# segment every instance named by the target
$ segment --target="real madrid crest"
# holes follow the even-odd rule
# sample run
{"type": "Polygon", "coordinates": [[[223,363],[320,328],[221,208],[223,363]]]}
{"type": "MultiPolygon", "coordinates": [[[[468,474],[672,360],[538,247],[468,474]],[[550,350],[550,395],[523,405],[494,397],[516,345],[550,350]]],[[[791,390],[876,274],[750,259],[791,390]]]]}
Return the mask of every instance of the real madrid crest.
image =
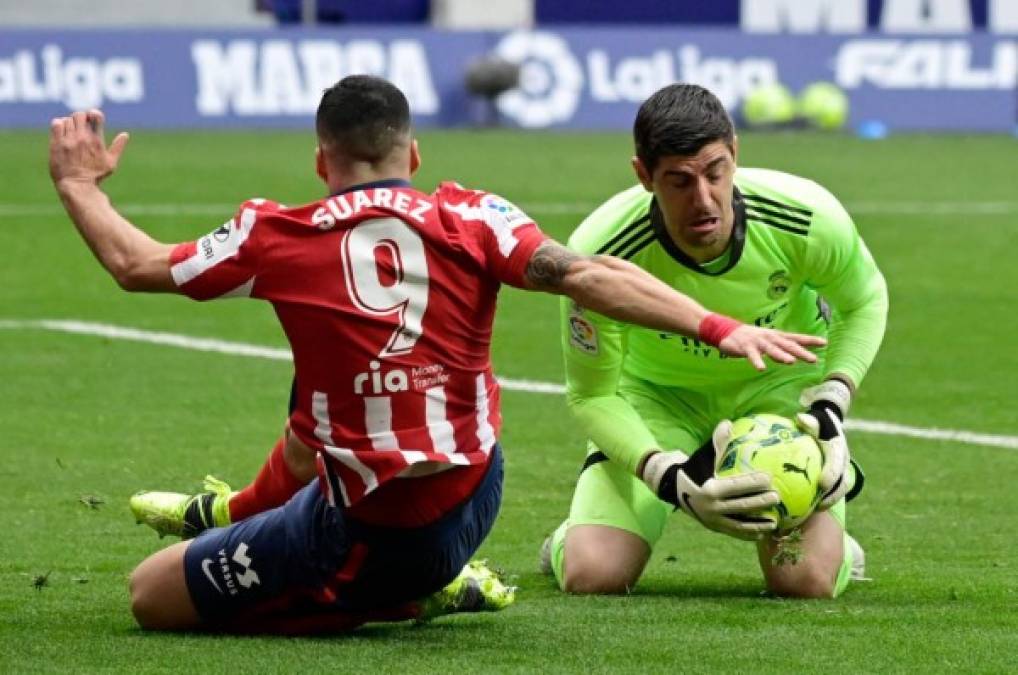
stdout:
{"type": "Polygon", "coordinates": [[[767,296],[771,299],[775,300],[784,296],[790,288],[791,282],[787,273],[783,270],[778,270],[771,274],[768,279],[769,283],[767,291],[767,296]]]}

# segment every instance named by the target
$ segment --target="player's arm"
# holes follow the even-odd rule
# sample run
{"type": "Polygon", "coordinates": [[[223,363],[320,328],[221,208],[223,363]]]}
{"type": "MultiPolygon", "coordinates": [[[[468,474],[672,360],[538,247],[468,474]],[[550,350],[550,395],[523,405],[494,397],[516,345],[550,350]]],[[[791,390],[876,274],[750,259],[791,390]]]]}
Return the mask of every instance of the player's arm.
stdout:
{"type": "Polygon", "coordinates": [[[578,305],[615,320],[696,338],[715,346],[728,356],[747,357],[758,370],[764,370],[763,354],[781,363],[793,363],[797,360],[816,362],[816,357],[805,347],[825,345],[824,339],[816,336],[786,333],[744,324],[730,318],[711,313],[691,298],[673,289],[632,263],[612,256],[590,256],[579,254],[549,239],[536,248],[526,267],[523,280],[528,288],[568,296],[578,305]]]}
{"type": "Polygon", "coordinates": [[[179,292],[170,272],[170,254],[174,246],[157,242],[118,213],[100,187],[101,181],[114,172],[128,139],[126,132],[119,134],[107,149],[103,139],[104,119],[100,111],[92,110],[87,113],[77,112],[68,117],[54,119],[51,123],[49,158],[50,174],[64,207],[83,238],[99,261],[122,288],[129,291],[179,292]]]}
{"type": "Polygon", "coordinates": [[[823,295],[834,310],[823,383],[804,390],[800,402],[807,412],[798,416],[800,426],[817,438],[825,453],[825,468],[820,482],[823,494],[818,508],[829,508],[846,495],[850,497],[861,488],[861,474],[857,472],[854,486],[851,480],[849,449],[842,425],[856,390],[874,360],[884,334],[889,303],[886,282],[846,211],[834,197],[825,191],[811,231],[807,256],[808,283],[823,295]]]}

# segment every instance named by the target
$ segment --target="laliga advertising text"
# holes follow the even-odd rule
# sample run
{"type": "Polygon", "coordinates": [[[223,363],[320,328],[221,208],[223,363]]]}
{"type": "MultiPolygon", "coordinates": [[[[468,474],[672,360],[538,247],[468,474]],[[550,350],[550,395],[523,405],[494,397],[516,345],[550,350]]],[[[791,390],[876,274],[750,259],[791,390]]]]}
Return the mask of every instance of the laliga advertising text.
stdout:
{"type": "Polygon", "coordinates": [[[85,58],[65,58],[62,49],[54,44],[47,44],[36,53],[26,50],[17,51],[10,58],[0,58],[0,102],[34,103],[59,102],[71,109],[81,109],[102,106],[105,102],[120,103],[138,103],[144,98],[144,82],[142,64],[137,58],[121,57],[107,59],[85,58]]]}
{"type": "Polygon", "coordinates": [[[1018,78],[1018,43],[1008,40],[998,40],[986,54],[974,54],[972,45],[963,40],[925,39],[908,40],[886,39],[859,39],[847,42],[839,49],[836,59],[836,81],[840,86],[851,89],[866,85],[887,89],[953,89],[966,90],[989,89],[1013,89],[1018,78]]]}

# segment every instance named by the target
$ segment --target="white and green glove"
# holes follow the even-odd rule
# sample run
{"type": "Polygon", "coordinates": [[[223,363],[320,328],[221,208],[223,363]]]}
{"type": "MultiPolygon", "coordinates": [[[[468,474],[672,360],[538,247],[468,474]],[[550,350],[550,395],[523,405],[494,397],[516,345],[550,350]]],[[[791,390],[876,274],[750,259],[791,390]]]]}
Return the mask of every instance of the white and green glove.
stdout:
{"type": "Polygon", "coordinates": [[[829,509],[848,494],[853,487],[853,476],[850,452],[842,424],[851,403],[851,391],[846,383],[836,379],[829,379],[821,384],[805,389],[801,394],[799,403],[807,410],[796,415],[797,425],[816,440],[824,456],[824,463],[819,482],[822,497],[817,506],[818,510],[829,509]]]}
{"type": "Polygon", "coordinates": [[[715,478],[716,467],[731,436],[731,422],[725,419],[716,428],[710,441],[689,456],[680,451],[654,453],[646,460],[641,477],[659,498],[692,516],[709,529],[741,539],[755,540],[775,529],[774,520],[759,517],[755,512],[774,506],[779,502],[779,495],[772,490],[770,475],[762,471],[721,478],[715,478]]]}

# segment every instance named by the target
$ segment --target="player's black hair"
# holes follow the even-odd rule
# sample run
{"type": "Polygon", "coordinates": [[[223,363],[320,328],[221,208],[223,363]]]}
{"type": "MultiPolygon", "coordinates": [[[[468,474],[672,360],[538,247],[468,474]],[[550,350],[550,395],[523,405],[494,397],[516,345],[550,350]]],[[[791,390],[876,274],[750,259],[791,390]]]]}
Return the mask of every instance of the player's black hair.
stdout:
{"type": "Polygon", "coordinates": [[[396,86],[382,78],[365,75],[351,75],[340,80],[324,92],[316,113],[316,129],[319,139],[334,153],[343,158],[373,163],[384,160],[396,146],[407,143],[411,133],[411,121],[409,105],[405,96],[396,86]]]}
{"type": "Polygon", "coordinates": [[[642,104],[637,114],[633,129],[636,154],[648,171],[652,173],[660,158],[671,155],[688,156],[694,155],[705,146],[716,141],[722,141],[733,148],[735,134],[733,122],[724,107],[715,95],[703,87],[692,84],[673,84],[660,89],[642,104]]]}

